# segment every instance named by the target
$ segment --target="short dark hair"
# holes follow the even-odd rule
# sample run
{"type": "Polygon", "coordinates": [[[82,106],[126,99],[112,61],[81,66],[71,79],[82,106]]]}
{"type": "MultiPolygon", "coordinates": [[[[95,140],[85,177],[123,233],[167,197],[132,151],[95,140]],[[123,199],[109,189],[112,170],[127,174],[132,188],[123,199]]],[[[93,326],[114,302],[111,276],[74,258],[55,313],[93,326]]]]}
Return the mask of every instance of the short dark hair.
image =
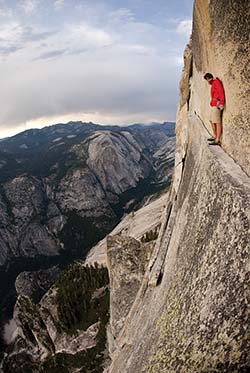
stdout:
{"type": "Polygon", "coordinates": [[[210,73],[206,73],[204,76],[204,78],[205,80],[210,79],[212,78],[213,80],[213,75],[210,73]]]}

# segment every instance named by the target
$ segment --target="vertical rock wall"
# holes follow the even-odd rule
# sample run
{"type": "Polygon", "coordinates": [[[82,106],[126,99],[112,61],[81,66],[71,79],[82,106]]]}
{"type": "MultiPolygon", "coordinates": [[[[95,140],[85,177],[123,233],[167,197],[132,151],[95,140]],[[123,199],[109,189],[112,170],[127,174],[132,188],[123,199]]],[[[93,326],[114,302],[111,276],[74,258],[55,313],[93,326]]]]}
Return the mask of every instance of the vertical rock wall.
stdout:
{"type": "MultiPolygon", "coordinates": [[[[166,209],[166,229],[161,233],[159,251],[155,264],[152,260],[131,309],[130,316],[116,339],[116,349],[113,353],[109,372],[116,373],[163,373],[249,372],[250,366],[250,264],[250,184],[249,180],[250,164],[249,150],[250,146],[249,107],[247,96],[249,92],[249,80],[246,75],[249,70],[249,1],[223,0],[196,0],[194,6],[193,35],[184,57],[184,69],[180,85],[181,97],[177,116],[175,169],[169,205],[166,209]],[[207,142],[209,123],[209,87],[203,78],[205,71],[223,79],[227,102],[223,120],[223,138],[222,147],[210,147],[207,142]]],[[[115,276],[115,262],[112,275],[115,276]]]]}
{"type": "Polygon", "coordinates": [[[223,148],[250,176],[250,112],[249,108],[250,86],[250,5],[249,0],[196,0],[194,5],[193,26],[192,40],[193,58],[194,62],[193,69],[191,110],[195,110],[209,127],[209,88],[202,76],[207,72],[211,72],[214,76],[219,77],[222,81],[224,86],[226,97],[226,104],[223,116],[223,148]]]}
{"type": "MultiPolygon", "coordinates": [[[[175,222],[169,239],[169,222],[163,236],[160,251],[165,251],[166,255],[162,263],[161,275],[156,287],[145,286],[146,277],[143,284],[144,290],[139,289],[130,319],[117,337],[117,348],[112,357],[111,373],[149,372],[156,373],[169,372],[243,372],[247,372],[250,367],[250,275],[250,247],[249,243],[250,227],[250,194],[249,179],[235,162],[220,148],[208,147],[206,139],[207,133],[199,119],[194,115],[189,115],[187,133],[187,151],[183,164],[177,195],[172,191],[172,211],[176,211],[175,222]]],[[[116,276],[114,262],[112,275],[116,276]]],[[[150,285],[150,273],[146,273],[149,278],[150,285]]]]}

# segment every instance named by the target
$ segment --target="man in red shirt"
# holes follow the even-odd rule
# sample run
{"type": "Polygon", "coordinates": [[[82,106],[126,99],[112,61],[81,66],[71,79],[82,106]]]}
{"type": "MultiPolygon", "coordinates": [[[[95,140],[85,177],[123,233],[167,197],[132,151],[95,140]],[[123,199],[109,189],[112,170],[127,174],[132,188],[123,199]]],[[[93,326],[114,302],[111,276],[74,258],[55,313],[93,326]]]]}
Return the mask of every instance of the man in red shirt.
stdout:
{"type": "Polygon", "coordinates": [[[221,136],[222,132],[221,113],[224,108],[225,100],[224,88],[221,82],[218,78],[214,79],[213,75],[211,73],[207,73],[204,75],[204,79],[211,85],[211,89],[210,94],[211,94],[210,109],[210,121],[214,137],[209,138],[208,141],[210,141],[210,145],[220,145],[221,136]]]}

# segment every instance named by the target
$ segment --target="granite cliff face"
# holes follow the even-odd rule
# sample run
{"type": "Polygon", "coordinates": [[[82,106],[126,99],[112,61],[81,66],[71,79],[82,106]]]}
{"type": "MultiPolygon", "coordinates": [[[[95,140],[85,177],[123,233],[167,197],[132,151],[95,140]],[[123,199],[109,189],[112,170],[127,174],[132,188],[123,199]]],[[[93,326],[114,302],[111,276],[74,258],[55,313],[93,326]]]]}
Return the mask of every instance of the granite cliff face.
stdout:
{"type": "MultiPolygon", "coordinates": [[[[246,99],[250,84],[245,77],[249,64],[249,1],[195,0],[192,39],[185,52],[184,70],[180,85],[181,96],[177,116],[175,165],[173,182],[161,220],[157,241],[147,243],[133,237],[127,237],[125,231],[107,238],[106,251],[110,282],[110,322],[107,333],[111,363],[105,370],[110,373],[215,372],[248,372],[250,368],[250,275],[250,247],[249,243],[250,225],[249,140],[249,104],[246,99]],[[223,134],[222,147],[209,147],[207,141],[209,126],[208,118],[209,88],[202,75],[208,71],[223,79],[227,103],[223,117],[223,134]]],[[[36,315],[35,320],[27,319],[20,323],[21,330],[25,330],[25,321],[32,326],[32,331],[39,357],[54,354],[52,331],[49,339],[37,312],[25,297],[20,297],[16,307],[18,321],[28,308],[36,315]]],[[[93,147],[93,156],[87,162],[89,169],[95,164],[96,178],[101,177],[108,189],[108,195],[112,202],[116,201],[115,176],[112,182],[104,172],[102,161],[98,162],[95,157],[96,151],[93,147]]],[[[141,139],[133,149],[134,159],[129,161],[135,168],[134,177],[140,176],[140,170],[137,166],[137,152],[142,143],[141,139]]],[[[120,154],[109,150],[108,155],[114,160],[125,152],[123,147],[120,154]]],[[[119,139],[105,139],[101,136],[98,141],[108,144],[119,139]]],[[[128,179],[124,177],[118,181],[123,187],[127,185],[128,179]]],[[[147,154],[142,160],[148,165],[149,159],[147,154]]],[[[88,212],[88,206],[82,205],[84,210],[88,212]]],[[[155,153],[152,142],[149,147],[155,153]]],[[[123,134],[130,143],[129,135],[123,134]]],[[[6,207],[2,215],[7,216],[6,207]]],[[[68,194],[68,200],[75,198],[68,194]]]]}
{"type": "Polygon", "coordinates": [[[209,1],[196,1],[194,8],[192,42],[193,57],[192,100],[193,110],[196,110],[204,122],[208,124],[208,90],[202,79],[202,74],[208,71],[219,77],[223,83],[226,95],[226,106],[223,116],[223,148],[242,168],[250,176],[250,129],[249,104],[250,84],[249,80],[250,30],[250,25],[248,21],[250,14],[249,2],[246,0],[233,0],[229,1],[225,0],[220,1],[216,0],[209,1]]]}
{"type": "MultiPolygon", "coordinates": [[[[112,310],[119,300],[119,293],[111,290],[110,351],[112,363],[107,371],[111,373],[150,372],[247,372],[250,368],[250,313],[249,309],[250,295],[250,247],[249,243],[250,225],[249,140],[249,81],[245,75],[249,68],[249,5],[247,1],[196,0],[194,4],[194,14],[192,40],[186,49],[184,57],[184,69],[180,86],[181,97],[177,115],[175,164],[174,177],[168,203],[165,210],[158,239],[136,295],[132,294],[127,303],[131,306],[118,332],[116,326],[116,310],[112,310]],[[222,79],[226,94],[226,106],[223,116],[223,132],[222,147],[208,147],[209,127],[208,115],[209,105],[209,88],[203,78],[204,72],[210,72],[222,79]]],[[[107,249],[111,285],[116,279],[116,266],[126,268],[126,263],[110,261],[110,254],[120,250],[116,242],[110,247],[111,241],[107,249]]],[[[128,285],[120,283],[122,293],[128,285]]],[[[135,276],[131,270],[131,282],[135,276]]]]}
{"type": "MultiPolygon", "coordinates": [[[[110,362],[106,345],[106,338],[108,338],[110,349],[115,350],[117,346],[115,340],[128,316],[132,304],[142,283],[145,272],[159,233],[162,214],[168,198],[168,193],[164,193],[158,198],[149,199],[143,207],[126,215],[115,229],[91,251],[85,263],[70,270],[71,277],[67,271],[60,275],[65,277],[66,282],[58,281],[52,286],[50,285],[58,279],[60,269],[54,268],[32,272],[23,272],[17,278],[15,284],[18,296],[11,325],[13,329],[2,365],[4,372],[21,372],[25,371],[49,372],[54,370],[76,372],[80,369],[87,372],[90,367],[97,372],[101,372],[110,362]],[[115,270],[110,287],[112,294],[112,324],[105,330],[109,314],[109,287],[105,285],[92,292],[92,300],[97,303],[97,307],[93,309],[80,308],[81,312],[78,315],[76,309],[86,296],[82,290],[78,292],[73,304],[70,296],[75,284],[79,289],[82,280],[78,270],[93,264],[89,274],[97,278],[95,273],[97,262],[115,270]],[[91,320],[87,326],[80,323],[77,328],[72,331],[65,330],[60,312],[60,306],[66,307],[62,315],[67,315],[70,307],[75,315],[81,316],[82,320],[91,320]],[[109,263],[104,262],[104,242],[108,241],[109,255],[109,263]],[[67,302],[61,301],[59,296],[60,290],[67,295],[67,302]],[[105,320],[100,324],[100,309],[105,320]],[[71,282],[71,291],[64,288],[71,282]],[[97,313],[97,320],[92,318],[97,313]],[[134,237],[127,237],[128,233],[134,237]]],[[[87,291],[91,291],[90,280],[88,276],[87,281],[87,291]]],[[[107,269],[102,267],[106,274],[107,269]]]]}
{"type": "Polygon", "coordinates": [[[113,227],[119,220],[126,208],[128,201],[131,206],[143,198],[143,194],[149,193],[169,182],[158,169],[171,167],[173,163],[174,135],[172,125],[153,125],[148,127],[137,125],[129,127],[104,127],[92,124],[73,123],[66,125],[58,125],[39,130],[31,130],[2,141],[0,145],[1,172],[0,207],[0,267],[17,258],[33,258],[39,256],[55,256],[67,250],[74,253],[80,250],[84,255],[84,250],[90,246],[113,227]],[[157,153],[167,146],[169,150],[170,160],[162,159],[157,153]]]}
{"type": "MultiPolygon", "coordinates": [[[[22,313],[37,309],[37,304],[32,305],[32,300],[37,303],[55,280],[63,267],[77,257],[84,258],[91,246],[106,235],[120,220],[123,214],[128,212],[150,195],[167,187],[170,183],[174,159],[175,137],[173,123],[153,124],[148,126],[136,125],[125,127],[113,127],[96,125],[91,123],[70,123],[66,125],[57,125],[39,130],[31,130],[1,141],[0,150],[1,185],[0,190],[0,278],[2,285],[0,289],[0,324],[11,317],[16,295],[21,296],[15,308],[19,310],[17,319],[22,320],[21,325],[32,323],[32,316],[26,320],[22,318],[22,313]],[[60,264],[60,269],[50,268],[55,264],[60,264]],[[167,155],[161,155],[166,148],[167,155]]],[[[38,329],[41,324],[38,311],[34,334],[38,335],[38,329]]],[[[37,358],[42,354],[38,348],[37,358]]]]}

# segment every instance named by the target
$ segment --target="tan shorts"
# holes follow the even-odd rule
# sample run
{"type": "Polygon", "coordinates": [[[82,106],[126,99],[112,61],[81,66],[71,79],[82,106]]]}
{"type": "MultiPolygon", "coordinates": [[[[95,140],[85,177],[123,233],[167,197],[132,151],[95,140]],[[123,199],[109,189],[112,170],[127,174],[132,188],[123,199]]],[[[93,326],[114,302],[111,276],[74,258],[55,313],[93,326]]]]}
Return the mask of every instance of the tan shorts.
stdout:
{"type": "Polygon", "coordinates": [[[215,123],[221,123],[221,110],[215,106],[211,106],[210,109],[210,122],[215,123]]]}

